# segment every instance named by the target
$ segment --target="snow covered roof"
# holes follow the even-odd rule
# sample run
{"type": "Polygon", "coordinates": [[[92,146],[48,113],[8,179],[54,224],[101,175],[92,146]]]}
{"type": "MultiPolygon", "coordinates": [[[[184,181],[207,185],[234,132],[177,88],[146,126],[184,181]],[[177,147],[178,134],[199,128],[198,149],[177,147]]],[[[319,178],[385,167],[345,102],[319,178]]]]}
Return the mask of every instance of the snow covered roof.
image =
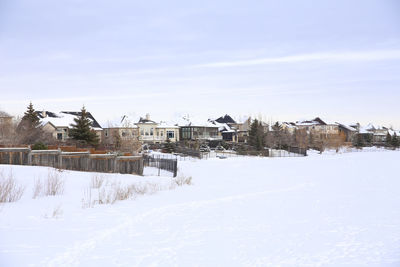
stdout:
{"type": "Polygon", "coordinates": [[[220,132],[235,132],[235,130],[232,126],[231,128],[227,123],[221,123],[217,121],[219,120],[211,120],[210,118],[209,123],[210,121],[213,125],[218,126],[219,133],[220,132]]]}
{"type": "Polygon", "coordinates": [[[325,120],[320,119],[322,118],[316,117],[315,119],[311,120],[301,120],[296,122],[296,125],[299,126],[306,126],[323,125],[337,125],[337,123],[336,122],[332,122],[325,120]]]}
{"type": "Polygon", "coordinates": [[[292,122],[279,122],[278,120],[279,125],[284,126],[287,128],[297,128],[296,124],[292,122]]]}
{"type": "Polygon", "coordinates": [[[132,119],[126,115],[124,115],[120,117],[120,118],[113,121],[109,121],[107,125],[107,127],[102,127],[105,128],[138,128],[138,126],[134,124],[135,119],[132,119]]]}
{"type": "MultiPolygon", "coordinates": [[[[41,114],[41,121],[41,125],[45,125],[48,123],[52,124],[55,127],[70,127],[70,125],[74,123],[74,118],[75,118],[80,115],[74,115],[81,112],[74,112],[76,114],[71,114],[72,112],[62,112],[58,113],[50,112],[40,112],[41,114]]],[[[88,112],[88,118],[92,123],[92,129],[97,130],[102,130],[101,126],[94,119],[90,114],[90,117],[88,112]]]]}
{"type": "Polygon", "coordinates": [[[157,126],[156,128],[179,128],[179,126],[175,125],[173,125],[175,124],[171,122],[167,122],[161,121],[157,126]]]}
{"type": "Polygon", "coordinates": [[[184,117],[183,117],[178,120],[177,125],[181,127],[189,126],[194,127],[201,127],[216,128],[218,127],[209,120],[206,121],[198,120],[192,118],[184,117]]]}
{"type": "Polygon", "coordinates": [[[221,117],[215,120],[216,122],[221,123],[230,123],[235,124],[236,122],[236,121],[232,119],[232,117],[227,114],[225,116],[221,116],[221,117]]]}
{"type": "Polygon", "coordinates": [[[396,135],[397,136],[399,137],[400,135],[400,131],[396,130],[393,130],[389,129],[388,132],[392,137],[395,133],[396,135]]]}
{"type": "Polygon", "coordinates": [[[345,124],[335,122],[339,125],[339,126],[348,130],[349,131],[357,132],[356,131],[358,130],[356,129],[355,128],[345,124]]]}

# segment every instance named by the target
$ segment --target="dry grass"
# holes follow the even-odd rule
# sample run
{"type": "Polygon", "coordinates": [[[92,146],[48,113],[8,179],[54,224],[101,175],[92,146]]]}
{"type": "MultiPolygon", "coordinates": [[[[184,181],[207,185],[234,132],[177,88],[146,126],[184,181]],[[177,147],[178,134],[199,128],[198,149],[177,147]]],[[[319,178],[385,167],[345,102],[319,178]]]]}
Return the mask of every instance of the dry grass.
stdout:
{"type": "Polygon", "coordinates": [[[175,184],[179,186],[188,185],[192,185],[192,178],[191,176],[187,177],[182,175],[179,176],[174,179],[174,182],[177,183],[175,184]]]}
{"type": "Polygon", "coordinates": [[[106,180],[104,176],[96,174],[91,177],[91,182],[90,186],[91,188],[95,188],[97,189],[99,188],[104,184],[105,180],[106,180]]]}
{"type": "Polygon", "coordinates": [[[97,189],[90,186],[84,190],[84,196],[82,199],[82,208],[88,208],[93,207],[96,205],[109,204],[113,204],[117,202],[129,199],[133,199],[140,195],[152,194],[163,189],[160,185],[153,183],[139,183],[135,184],[123,185],[119,182],[115,182],[109,183],[103,183],[103,186],[97,189]]]}
{"type": "Polygon", "coordinates": [[[40,179],[35,179],[34,184],[33,192],[33,196],[31,197],[36,198],[42,196],[52,196],[59,195],[63,194],[64,190],[64,181],[60,176],[58,172],[54,170],[49,170],[47,178],[44,182],[40,179]]]}
{"type": "Polygon", "coordinates": [[[18,201],[22,196],[25,189],[23,186],[18,185],[13,175],[12,171],[11,170],[7,178],[1,171],[0,175],[0,203],[13,202],[18,201]]]}

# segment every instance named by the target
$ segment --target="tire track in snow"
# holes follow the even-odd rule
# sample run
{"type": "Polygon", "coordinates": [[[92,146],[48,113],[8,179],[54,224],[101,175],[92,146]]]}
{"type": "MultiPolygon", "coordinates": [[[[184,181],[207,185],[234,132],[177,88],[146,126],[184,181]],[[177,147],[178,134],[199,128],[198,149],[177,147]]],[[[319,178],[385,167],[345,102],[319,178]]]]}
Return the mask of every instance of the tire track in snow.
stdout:
{"type": "Polygon", "coordinates": [[[185,203],[173,204],[158,208],[154,208],[146,212],[137,215],[131,218],[127,218],[124,222],[111,228],[101,230],[96,232],[93,237],[82,241],[77,241],[72,247],[68,248],[63,252],[55,256],[55,258],[49,259],[45,259],[39,266],[75,266],[79,265],[80,259],[81,257],[86,255],[90,251],[96,248],[97,244],[101,243],[123,230],[133,227],[136,224],[143,222],[147,217],[156,215],[163,216],[169,216],[170,211],[174,211],[178,210],[181,212],[188,209],[198,208],[220,203],[224,203],[251,198],[268,194],[274,194],[283,193],[300,190],[313,186],[309,183],[299,185],[279,190],[269,190],[252,193],[242,194],[217,198],[208,200],[190,201],[185,203]]]}

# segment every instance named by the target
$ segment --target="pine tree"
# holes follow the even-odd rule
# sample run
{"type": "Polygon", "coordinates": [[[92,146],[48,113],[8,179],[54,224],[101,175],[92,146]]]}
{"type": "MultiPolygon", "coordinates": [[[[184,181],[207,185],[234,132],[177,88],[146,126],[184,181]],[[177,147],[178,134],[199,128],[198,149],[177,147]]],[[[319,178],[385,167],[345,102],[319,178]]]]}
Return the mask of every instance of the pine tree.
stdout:
{"type": "Polygon", "coordinates": [[[256,118],[252,123],[250,127],[249,136],[249,144],[258,150],[262,150],[264,146],[265,141],[264,140],[264,134],[262,124],[256,118]]]}
{"type": "Polygon", "coordinates": [[[391,139],[391,145],[396,148],[400,146],[400,142],[399,137],[398,138],[396,133],[394,133],[393,137],[391,139]]]}
{"type": "Polygon", "coordinates": [[[392,144],[392,136],[388,133],[387,132],[386,139],[386,144],[387,146],[391,146],[392,144]]]}
{"type": "Polygon", "coordinates": [[[164,143],[164,151],[167,153],[172,153],[176,150],[175,149],[173,142],[172,144],[169,138],[166,141],[165,145],[164,143]]]}
{"type": "Polygon", "coordinates": [[[360,148],[364,146],[364,141],[362,135],[358,133],[356,136],[356,139],[355,137],[353,145],[358,148],[360,148]]]}
{"type": "Polygon", "coordinates": [[[30,128],[35,128],[39,126],[40,122],[40,120],[36,113],[35,108],[34,110],[33,105],[31,101],[27,108],[27,110],[24,114],[21,121],[23,121],[26,126],[30,128]]]}
{"type": "Polygon", "coordinates": [[[88,113],[83,105],[81,112],[80,117],[74,118],[74,124],[71,124],[71,128],[69,132],[69,136],[73,139],[79,141],[84,141],[91,145],[97,145],[99,141],[99,139],[97,135],[94,130],[91,129],[92,123],[88,117],[88,113]]]}
{"type": "Polygon", "coordinates": [[[45,135],[40,125],[40,120],[36,113],[34,108],[32,102],[30,102],[25,113],[17,127],[16,132],[17,143],[25,145],[29,145],[39,141],[45,141],[46,139],[45,135]]]}

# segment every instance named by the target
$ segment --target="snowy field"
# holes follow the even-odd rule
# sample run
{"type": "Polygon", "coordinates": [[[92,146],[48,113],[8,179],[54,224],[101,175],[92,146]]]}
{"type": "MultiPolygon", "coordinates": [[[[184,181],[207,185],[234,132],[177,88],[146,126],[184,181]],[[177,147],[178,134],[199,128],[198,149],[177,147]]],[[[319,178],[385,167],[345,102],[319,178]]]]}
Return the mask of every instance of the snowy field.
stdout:
{"type": "MultiPolygon", "coordinates": [[[[160,176],[141,177],[129,175],[102,174],[105,178],[104,187],[135,185],[142,188],[148,188],[148,194],[138,195],[129,200],[118,201],[113,204],[100,205],[96,203],[87,208],[88,193],[94,174],[65,171],[59,172],[43,167],[12,166],[0,165],[0,172],[7,177],[10,172],[25,189],[22,198],[17,202],[0,205],[0,266],[400,266],[400,151],[379,151],[378,152],[313,155],[302,158],[274,158],[236,157],[225,159],[179,161],[179,172],[186,177],[193,176],[192,185],[174,186],[173,178],[160,176]],[[32,197],[35,181],[49,177],[49,172],[64,181],[64,190],[61,195],[32,197]]],[[[94,195],[101,189],[92,189],[94,195]]]]}

